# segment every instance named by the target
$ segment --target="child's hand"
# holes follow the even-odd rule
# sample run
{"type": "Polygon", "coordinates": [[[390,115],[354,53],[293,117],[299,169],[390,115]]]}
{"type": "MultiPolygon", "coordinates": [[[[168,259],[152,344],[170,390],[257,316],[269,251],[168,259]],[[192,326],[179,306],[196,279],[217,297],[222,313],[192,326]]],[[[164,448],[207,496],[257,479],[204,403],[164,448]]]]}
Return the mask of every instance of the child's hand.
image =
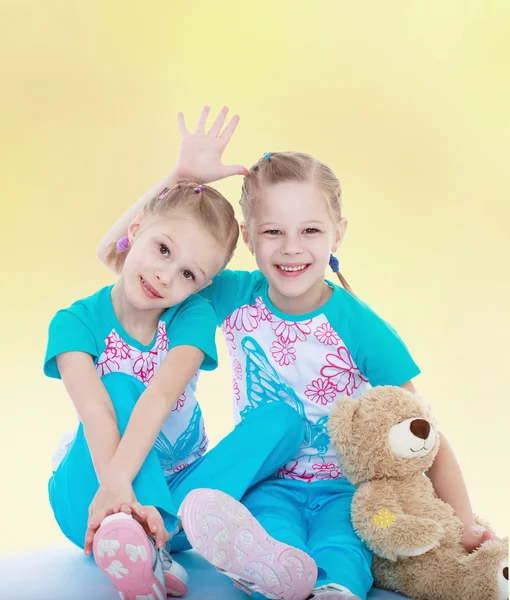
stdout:
{"type": "Polygon", "coordinates": [[[134,502],[131,506],[133,516],[143,527],[147,535],[154,537],[157,547],[162,547],[169,539],[169,535],[164,525],[163,519],[157,508],[153,506],[143,506],[138,502],[134,502]]]}
{"type": "Polygon", "coordinates": [[[84,551],[87,556],[92,553],[93,538],[95,533],[101,524],[105,517],[119,511],[121,507],[127,509],[123,512],[131,513],[131,506],[137,501],[131,484],[125,483],[116,483],[105,481],[100,486],[89,507],[89,512],[88,527],[85,536],[84,551]]]}
{"type": "Polygon", "coordinates": [[[470,526],[465,528],[462,538],[462,542],[465,549],[470,553],[477,549],[480,545],[486,541],[490,540],[492,538],[492,534],[482,526],[477,524],[474,524],[470,526]]]}
{"type": "Polygon", "coordinates": [[[190,181],[200,183],[208,183],[220,180],[233,175],[248,175],[247,169],[241,165],[233,165],[227,166],[222,164],[221,159],[222,154],[236,129],[239,122],[239,116],[234,116],[221,134],[221,130],[225,122],[228,112],[228,108],[224,106],[207,134],[205,130],[210,108],[206,105],[201,113],[194,133],[190,133],[186,126],[183,113],[178,113],[178,123],[181,136],[181,149],[177,164],[173,172],[177,181],[190,181]]]}

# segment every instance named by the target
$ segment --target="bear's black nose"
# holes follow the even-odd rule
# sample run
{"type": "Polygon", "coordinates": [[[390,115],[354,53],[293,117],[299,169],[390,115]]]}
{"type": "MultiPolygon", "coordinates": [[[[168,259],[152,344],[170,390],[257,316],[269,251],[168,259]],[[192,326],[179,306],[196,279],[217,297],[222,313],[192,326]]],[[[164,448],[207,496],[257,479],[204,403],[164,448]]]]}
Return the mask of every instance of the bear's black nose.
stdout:
{"type": "Polygon", "coordinates": [[[425,440],[427,439],[430,433],[430,426],[429,422],[423,419],[414,419],[410,425],[410,429],[413,434],[419,438],[425,440]]]}

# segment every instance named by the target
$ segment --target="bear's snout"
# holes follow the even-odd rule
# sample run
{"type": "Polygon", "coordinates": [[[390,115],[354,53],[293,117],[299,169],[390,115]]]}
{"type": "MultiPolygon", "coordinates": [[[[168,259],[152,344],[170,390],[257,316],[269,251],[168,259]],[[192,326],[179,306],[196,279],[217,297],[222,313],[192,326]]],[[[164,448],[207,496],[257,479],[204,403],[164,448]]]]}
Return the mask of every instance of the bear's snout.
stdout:
{"type": "Polygon", "coordinates": [[[414,419],[410,424],[410,429],[413,434],[417,437],[421,439],[426,440],[429,436],[431,428],[429,422],[423,419],[414,419]]]}

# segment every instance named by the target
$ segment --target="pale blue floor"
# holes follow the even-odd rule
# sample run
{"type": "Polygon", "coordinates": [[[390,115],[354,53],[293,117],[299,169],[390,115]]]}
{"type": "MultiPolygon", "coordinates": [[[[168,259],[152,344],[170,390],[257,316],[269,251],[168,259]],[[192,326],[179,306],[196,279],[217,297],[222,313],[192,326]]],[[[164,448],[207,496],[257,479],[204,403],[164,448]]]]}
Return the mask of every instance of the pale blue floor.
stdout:
{"type": "MultiPolygon", "coordinates": [[[[70,544],[59,547],[46,548],[0,558],[0,600],[118,600],[118,596],[109,579],[100,572],[92,559],[87,559],[80,550],[70,544]]],[[[191,600],[248,600],[248,596],[233,586],[229,579],[219,573],[195,552],[189,551],[175,555],[176,559],[187,569],[190,579],[186,599],[191,600]]],[[[374,589],[369,596],[369,600],[403,600],[404,596],[374,589]]]]}

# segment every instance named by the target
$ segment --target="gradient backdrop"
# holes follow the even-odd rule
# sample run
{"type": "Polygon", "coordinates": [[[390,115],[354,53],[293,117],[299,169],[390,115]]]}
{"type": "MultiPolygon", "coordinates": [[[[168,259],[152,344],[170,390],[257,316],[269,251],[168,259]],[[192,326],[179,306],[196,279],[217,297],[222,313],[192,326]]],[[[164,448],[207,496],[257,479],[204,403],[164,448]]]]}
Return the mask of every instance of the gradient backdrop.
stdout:
{"type": "MultiPolygon", "coordinates": [[[[217,112],[225,102],[243,118],[224,160],[249,165],[265,151],[292,149],[313,153],[333,166],[343,183],[349,231],[339,255],[344,272],[355,291],[400,332],[423,371],[415,385],[431,403],[462,464],[475,510],[490,520],[500,533],[509,533],[508,436],[509,310],[509,99],[510,3],[458,0],[441,3],[410,1],[369,2],[260,0],[256,3],[150,0],[143,3],[43,1],[2,2],[0,50],[4,60],[0,82],[2,165],[1,305],[0,540],[0,553],[63,541],[47,502],[46,487],[52,455],[62,432],[75,426],[74,410],[60,383],[42,376],[47,326],[55,311],[113,281],[95,257],[95,246],[117,216],[171,168],[179,147],[175,114],[183,109],[191,125],[206,102],[217,112]]],[[[218,337],[222,360],[219,370],[202,378],[200,394],[213,445],[232,428],[229,366],[222,339],[218,337]]],[[[237,205],[241,180],[232,179],[217,186],[237,205]]],[[[231,265],[238,268],[253,268],[254,260],[242,247],[231,265]]]]}

